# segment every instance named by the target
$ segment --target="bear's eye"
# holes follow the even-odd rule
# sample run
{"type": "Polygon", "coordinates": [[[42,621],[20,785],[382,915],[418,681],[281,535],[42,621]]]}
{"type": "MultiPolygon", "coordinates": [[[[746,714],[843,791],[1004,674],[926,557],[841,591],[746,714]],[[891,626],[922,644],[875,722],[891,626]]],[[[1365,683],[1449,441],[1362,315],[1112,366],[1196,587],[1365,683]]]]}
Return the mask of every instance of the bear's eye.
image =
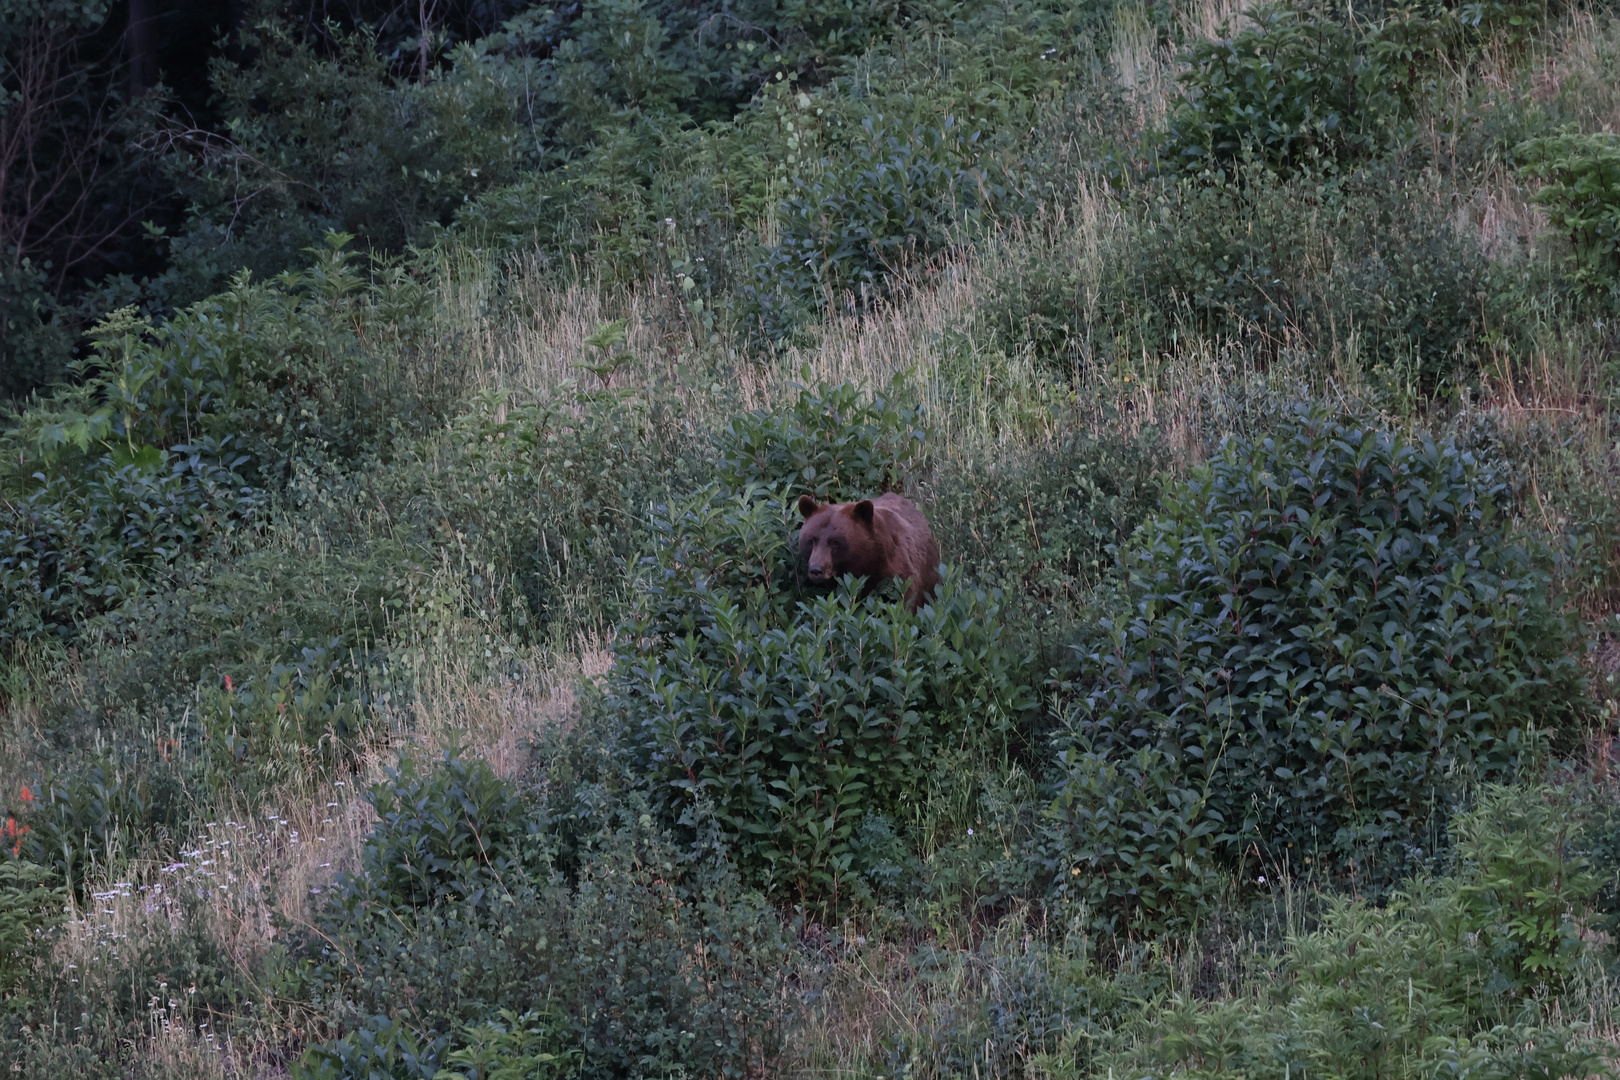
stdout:
{"type": "Polygon", "coordinates": [[[841,538],[834,538],[829,543],[830,548],[836,553],[841,554],[847,550],[847,542],[841,538]]]}

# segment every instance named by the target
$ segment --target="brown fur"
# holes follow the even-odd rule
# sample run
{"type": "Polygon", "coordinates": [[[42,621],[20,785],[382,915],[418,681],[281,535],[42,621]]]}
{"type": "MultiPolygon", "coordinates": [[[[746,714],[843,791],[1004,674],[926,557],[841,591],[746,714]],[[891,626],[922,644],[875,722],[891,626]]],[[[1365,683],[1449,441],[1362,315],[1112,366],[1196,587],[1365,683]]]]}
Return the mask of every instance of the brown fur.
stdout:
{"type": "Polygon", "coordinates": [[[798,507],[805,520],[800,533],[800,552],[808,561],[810,582],[826,586],[847,573],[868,578],[868,592],[882,579],[895,577],[909,580],[904,599],[909,610],[916,611],[939,584],[939,551],[925,518],[909,500],[891,492],[873,500],[818,505],[810,495],[801,496],[798,507]]]}

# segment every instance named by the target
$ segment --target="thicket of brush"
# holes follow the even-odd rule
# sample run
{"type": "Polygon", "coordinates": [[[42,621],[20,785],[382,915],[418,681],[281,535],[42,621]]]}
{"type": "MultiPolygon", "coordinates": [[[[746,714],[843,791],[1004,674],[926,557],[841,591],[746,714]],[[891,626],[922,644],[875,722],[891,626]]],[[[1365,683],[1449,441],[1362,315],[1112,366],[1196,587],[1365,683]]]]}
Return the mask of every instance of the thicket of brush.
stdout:
{"type": "Polygon", "coordinates": [[[197,213],[183,241],[229,269],[199,300],[106,313],[68,382],[20,402],[0,437],[0,1053],[16,1075],[499,1078],[657,1075],[1587,1077],[1613,1070],[1620,877],[1615,600],[1620,573],[1613,312],[1620,288],[1620,24],[1607,11],[1515,4],[1387,9],[1026,4],[692,13],[616,2],[531,11],[417,71],[391,67],[366,36],[306,35],[268,7],[247,51],[214,73],[240,155],[184,161],[197,213]],[[895,588],[813,590],[797,557],[795,500],[906,492],[930,517],[948,569],[930,605],[909,613],[895,588]],[[276,156],[257,199],[234,204],[225,185],[276,156]]]}

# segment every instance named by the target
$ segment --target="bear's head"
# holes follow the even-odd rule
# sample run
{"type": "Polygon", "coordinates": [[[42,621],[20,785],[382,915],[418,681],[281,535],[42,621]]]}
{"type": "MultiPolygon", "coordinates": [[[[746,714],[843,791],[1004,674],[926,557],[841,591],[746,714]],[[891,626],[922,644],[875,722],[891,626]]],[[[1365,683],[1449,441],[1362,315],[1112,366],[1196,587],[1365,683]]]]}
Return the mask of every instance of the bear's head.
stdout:
{"type": "Polygon", "coordinates": [[[881,573],[885,561],[881,545],[874,531],[874,506],[872,501],[819,504],[808,494],[799,499],[798,508],[804,520],[799,537],[800,552],[807,559],[810,582],[826,586],[846,574],[869,577],[881,573]]]}

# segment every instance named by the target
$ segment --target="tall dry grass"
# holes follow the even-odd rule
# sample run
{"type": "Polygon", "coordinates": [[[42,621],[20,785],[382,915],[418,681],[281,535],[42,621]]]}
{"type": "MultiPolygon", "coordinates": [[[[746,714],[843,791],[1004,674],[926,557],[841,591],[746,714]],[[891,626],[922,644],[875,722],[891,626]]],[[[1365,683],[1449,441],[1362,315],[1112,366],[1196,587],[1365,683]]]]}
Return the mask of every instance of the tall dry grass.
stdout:
{"type": "Polygon", "coordinates": [[[218,805],[172,864],[127,858],[111,860],[114,870],[88,883],[89,903],[72,905],[50,961],[61,975],[99,993],[111,993],[141,949],[199,935],[216,944],[255,995],[253,1025],[216,1034],[215,1018],[195,1004],[194,988],[170,985],[156,975],[137,980],[148,1020],[147,1044],[139,1049],[150,1065],[169,1075],[207,1077],[280,1075],[276,1061],[314,1031],[316,1020],[300,1003],[281,1000],[272,989],[255,983],[271,950],[285,941],[286,929],[319,935],[315,907],[340,873],[358,871],[361,847],[376,818],[366,792],[406,755],[428,761],[449,751],[485,759],[501,776],[514,777],[528,764],[528,743],[545,729],[571,722],[579,680],[601,677],[608,657],[601,641],[584,640],[577,656],[514,677],[492,679],[455,654],[436,657],[419,675],[417,693],[400,709],[408,714],[378,728],[387,733],[365,749],[353,774],[342,780],[290,785],[253,806],[218,805]]]}

